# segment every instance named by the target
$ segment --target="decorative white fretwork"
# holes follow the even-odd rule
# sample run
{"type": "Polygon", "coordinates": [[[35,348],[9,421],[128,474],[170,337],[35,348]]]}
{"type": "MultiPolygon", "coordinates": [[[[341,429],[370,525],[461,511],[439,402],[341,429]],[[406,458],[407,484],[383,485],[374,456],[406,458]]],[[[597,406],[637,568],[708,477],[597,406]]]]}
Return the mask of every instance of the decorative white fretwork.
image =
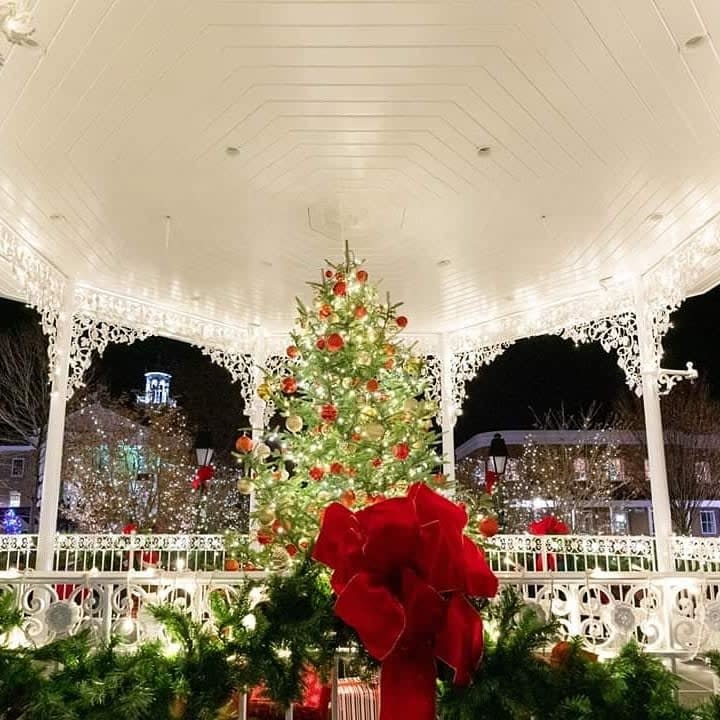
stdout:
{"type": "MultiPolygon", "coordinates": [[[[261,381],[266,377],[282,377],[290,374],[290,370],[294,361],[284,353],[274,353],[267,356],[262,364],[261,381]]],[[[268,427],[277,408],[271,400],[264,401],[263,416],[263,426],[268,427]]]]}
{"type": "Polygon", "coordinates": [[[618,364],[625,374],[627,384],[631,390],[640,395],[642,391],[642,378],[637,331],[637,324],[635,315],[631,312],[625,312],[617,315],[583,323],[560,330],[559,335],[563,338],[572,340],[575,344],[594,342],[598,342],[607,353],[615,352],[618,364]]]}
{"type": "MultiPolygon", "coordinates": [[[[424,357],[424,361],[422,365],[421,376],[424,386],[424,395],[427,400],[435,402],[440,407],[442,400],[442,362],[440,357],[435,355],[429,355],[424,357]]],[[[438,422],[441,418],[441,408],[438,413],[438,422]]]]}
{"type": "Polygon", "coordinates": [[[451,368],[451,390],[453,407],[457,413],[461,408],[466,395],[466,383],[474,378],[481,367],[490,364],[510,346],[510,341],[471,350],[462,350],[453,353],[451,368]]]}
{"type": "Polygon", "coordinates": [[[67,394],[68,400],[76,390],[83,386],[85,373],[91,364],[94,352],[102,355],[109,343],[124,344],[131,344],[138,340],[146,339],[151,333],[147,330],[135,328],[124,325],[115,325],[88,315],[76,314],[73,319],[72,337],[70,350],[67,394]]]}
{"type": "Polygon", "coordinates": [[[49,371],[51,378],[54,370],[56,357],[57,323],[60,315],[66,283],[65,277],[39,253],[6,223],[0,220],[0,259],[5,260],[10,264],[23,300],[38,311],[41,317],[41,327],[48,340],[49,371]]]}
{"type": "Polygon", "coordinates": [[[253,356],[247,352],[227,350],[221,348],[206,346],[199,346],[202,353],[206,355],[216,364],[226,369],[230,374],[233,381],[240,383],[240,391],[245,407],[250,408],[254,400],[256,389],[253,356]]]}

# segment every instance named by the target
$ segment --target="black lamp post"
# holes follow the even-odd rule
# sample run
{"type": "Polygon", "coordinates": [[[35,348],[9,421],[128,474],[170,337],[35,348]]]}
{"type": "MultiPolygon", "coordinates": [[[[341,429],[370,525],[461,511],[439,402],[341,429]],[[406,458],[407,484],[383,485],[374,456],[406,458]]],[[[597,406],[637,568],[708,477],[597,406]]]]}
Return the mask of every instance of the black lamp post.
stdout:
{"type": "Polygon", "coordinates": [[[206,430],[201,430],[198,434],[195,441],[194,448],[196,453],[197,463],[199,467],[208,466],[211,464],[214,453],[213,441],[210,431],[206,430]]]}
{"type": "Polygon", "coordinates": [[[487,462],[487,469],[499,477],[505,473],[508,456],[508,450],[505,441],[500,433],[495,433],[489,448],[487,462]]]}

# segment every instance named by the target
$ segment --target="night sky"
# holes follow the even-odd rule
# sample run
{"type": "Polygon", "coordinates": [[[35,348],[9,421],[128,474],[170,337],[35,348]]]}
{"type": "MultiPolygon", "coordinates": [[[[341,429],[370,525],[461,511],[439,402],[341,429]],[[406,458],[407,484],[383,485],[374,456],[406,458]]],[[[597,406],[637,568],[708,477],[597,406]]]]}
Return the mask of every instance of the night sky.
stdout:
{"type": "MultiPolygon", "coordinates": [[[[564,405],[567,411],[574,412],[597,402],[606,413],[628,389],[613,356],[605,353],[597,343],[577,347],[552,335],[518,341],[489,366],[469,385],[469,394],[456,427],[456,442],[461,443],[477,432],[533,428],[535,416],[564,405]]],[[[103,358],[94,363],[93,377],[109,386],[115,396],[144,388],[144,371],[156,369],[173,373],[173,391],[196,424],[212,428],[218,449],[229,448],[237,431],[246,421],[242,415],[242,402],[226,371],[212,363],[196,349],[180,342],[159,338],[152,338],[129,346],[109,346],[103,358]]],[[[673,327],[665,339],[665,366],[680,368],[689,360],[706,376],[715,395],[720,396],[720,287],[704,295],[687,300],[673,316],[673,327]]],[[[36,320],[33,312],[16,303],[0,300],[0,330],[36,320]]]]}

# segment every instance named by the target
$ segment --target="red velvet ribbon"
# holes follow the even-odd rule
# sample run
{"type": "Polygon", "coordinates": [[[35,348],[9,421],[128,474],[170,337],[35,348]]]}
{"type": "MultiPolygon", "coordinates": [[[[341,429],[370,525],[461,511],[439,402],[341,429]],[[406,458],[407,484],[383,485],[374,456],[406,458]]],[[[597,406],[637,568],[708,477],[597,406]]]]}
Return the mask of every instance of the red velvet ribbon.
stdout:
{"type": "Polygon", "coordinates": [[[192,482],[192,487],[193,491],[205,492],[210,481],[214,476],[214,468],[210,465],[203,465],[198,467],[192,482]]]}
{"type": "Polygon", "coordinates": [[[491,494],[494,487],[498,479],[498,474],[488,468],[485,472],[485,489],[488,494],[491,494]]]}
{"type": "Polygon", "coordinates": [[[467,684],[482,655],[483,647],[482,621],[478,613],[468,601],[466,596],[493,597],[499,584],[485,560],[482,550],[462,534],[468,518],[465,510],[419,482],[409,488],[407,497],[384,500],[354,513],[339,503],[332,503],[326,510],[312,557],[333,569],[332,586],[338,596],[335,609],[337,615],[356,630],[369,653],[382,662],[380,694],[380,720],[435,720],[436,657],[453,669],[455,684],[467,684]]]}
{"type": "MultiPolygon", "coordinates": [[[[531,534],[536,535],[560,535],[569,533],[569,528],[564,522],[552,515],[548,515],[535,522],[530,523],[528,528],[531,534]]],[[[556,559],[554,553],[546,553],[547,557],[547,570],[556,570],[556,559]]],[[[535,570],[540,571],[544,570],[543,554],[536,554],[535,570]]]]}

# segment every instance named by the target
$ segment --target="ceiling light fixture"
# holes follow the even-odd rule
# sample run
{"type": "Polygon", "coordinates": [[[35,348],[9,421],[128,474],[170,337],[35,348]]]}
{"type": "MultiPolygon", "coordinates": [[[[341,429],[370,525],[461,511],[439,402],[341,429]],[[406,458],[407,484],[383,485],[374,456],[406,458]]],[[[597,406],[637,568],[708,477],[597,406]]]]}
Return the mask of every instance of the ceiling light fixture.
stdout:
{"type": "MultiPolygon", "coordinates": [[[[12,44],[28,47],[35,47],[39,44],[31,37],[35,31],[33,20],[30,12],[19,8],[17,2],[0,2],[0,29],[8,41],[12,44]]],[[[4,58],[0,54],[0,65],[4,64],[4,58]]]]}
{"type": "Polygon", "coordinates": [[[659,212],[656,212],[649,215],[648,214],[647,221],[648,221],[652,223],[656,223],[660,221],[664,218],[664,214],[663,214],[659,212]]]}
{"type": "Polygon", "coordinates": [[[240,152],[240,148],[236,146],[226,146],[225,151],[226,155],[233,157],[233,156],[237,156],[240,152]]]}
{"type": "Polygon", "coordinates": [[[450,265],[452,260],[448,259],[443,259],[437,262],[437,267],[446,267],[450,265]]]}
{"type": "Polygon", "coordinates": [[[66,219],[64,215],[60,213],[53,213],[49,215],[49,219],[52,221],[56,222],[58,221],[62,221],[66,219]]]}
{"type": "Polygon", "coordinates": [[[489,146],[478,146],[477,149],[477,155],[482,156],[490,153],[491,147],[489,146]]]}
{"type": "Polygon", "coordinates": [[[708,38],[704,33],[699,35],[693,36],[684,42],[684,47],[689,50],[693,50],[698,48],[705,44],[708,38]]]}

